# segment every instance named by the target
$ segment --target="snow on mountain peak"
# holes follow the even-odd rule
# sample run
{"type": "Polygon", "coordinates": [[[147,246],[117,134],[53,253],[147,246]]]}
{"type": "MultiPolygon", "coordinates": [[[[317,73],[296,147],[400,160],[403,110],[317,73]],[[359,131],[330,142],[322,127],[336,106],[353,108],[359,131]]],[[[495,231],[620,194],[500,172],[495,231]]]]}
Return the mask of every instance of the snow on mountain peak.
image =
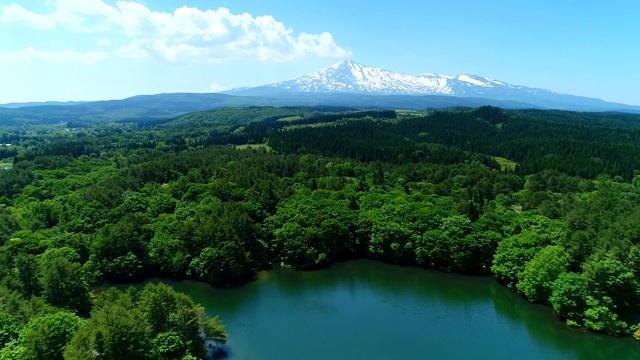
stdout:
{"type": "Polygon", "coordinates": [[[563,94],[544,89],[513,85],[495,79],[469,74],[461,74],[454,76],[431,73],[423,73],[415,76],[368,66],[349,60],[344,60],[316,72],[289,80],[253,88],[233,89],[226,92],[230,94],[244,94],[280,97],[287,93],[301,92],[312,93],[352,93],[378,95],[436,95],[458,97],[475,98],[475,102],[486,100],[510,102],[532,106],[573,109],[605,109],[607,104],[601,100],[563,94]]]}
{"type": "Polygon", "coordinates": [[[307,92],[349,92],[391,94],[447,94],[451,91],[446,86],[446,77],[423,77],[394,72],[374,67],[370,67],[348,60],[344,60],[319,71],[311,74],[286,81],[269,85],[277,88],[307,92]]]}
{"type": "Polygon", "coordinates": [[[460,74],[455,76],[425,73],[416,76],[403,73],[394,72],[375,67],[371,67],[349,60],[343,60],[317,72],[282,82],[266,85],[266,87],[292,91],[319,93],[343,92],[397,95],[441,95],[471,97],[489,97],[502,100],[520,99],[524,96],[544,97],[554,93],[548,90],[528,88],[521,86],[515,86],[493,79],[470,74],[460,74]]]}

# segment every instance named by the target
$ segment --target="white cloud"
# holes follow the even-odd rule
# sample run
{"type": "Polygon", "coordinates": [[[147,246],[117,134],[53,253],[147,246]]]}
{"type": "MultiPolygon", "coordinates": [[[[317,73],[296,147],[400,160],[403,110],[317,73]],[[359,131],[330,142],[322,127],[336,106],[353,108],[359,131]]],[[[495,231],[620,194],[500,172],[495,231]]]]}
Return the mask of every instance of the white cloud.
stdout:
{"type": "Polygon", "coordinates": [[[38,60],[48,62],[70,62],[88,64],[95,64],[104,59],[109,55],[105,52],[95,51],[81,52],[70,50],[46,51],[41,51],[32,47],[28,47],[23,50],[19,51],[0,52],[0,64],[11,63],[23,64],[34,60],[38,60]]]}
{"type": "Polygon", "coordinates": [[[221,92],[226,90],[228,89],[224,86],[214,82],[212,82],[209,86],[209,87],[208,91],[211,93],[221,92]]]}
{"type": "Polygon", "coordinates": [[[97,38],[96,41],[97,45],[101,47],[107,47],[111,45],[112,45],[112,41],[107,37],[99,37],[101,38],[97,38]]]}
{"type": "Polygon", "coordinates": [[[184,6],[171,13],[155,12],[140,3],[128,1],[118,1],[114,7],[99,0],[52,0],[50,4],[51,12],[47,14],[33,13],[16,4],[0,7],[0,22],[9,23],[19,22],[28,24],[40,29],[62,28],[73,32],[118,32],[126,41],[120,44],[116,55],[135,59],[156,58],[171,62],[216,61],[239,59],[286,61],[312,56],[329,57],[347,57],[351,52],[337,45],[330,33],[313,34],[301,33],[296,36],[292,29],[270,16],[253,16],[246,13],[234,15],[227,9],[205,10],[184,6]]]}
{"type": "Polygon", "coordinates": [[[1,7],[0,19],[0,23],[24,22],[41,29],[51,29],[56,26],[56,22],[55,18],[50,16],[37,14],[29,11],[17,4],[13,4],[1,7]]]}

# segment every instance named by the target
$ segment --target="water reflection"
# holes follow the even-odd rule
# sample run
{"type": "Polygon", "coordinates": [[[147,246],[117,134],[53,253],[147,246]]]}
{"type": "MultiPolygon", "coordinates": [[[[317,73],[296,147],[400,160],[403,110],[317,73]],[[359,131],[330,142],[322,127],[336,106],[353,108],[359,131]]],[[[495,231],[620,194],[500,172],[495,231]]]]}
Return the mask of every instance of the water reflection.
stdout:
{"type": "Polygon", "coordinates": [[[568,328],[555,316],[549,307],[531,304],[488,277],[471,277],[427,271],[417,268],[393,266],[366,260],[358,260],[337,264],[326,271],[298,272],[276,268],[259,274],[257,280],[243,287],[231,289],[215,289],[205,284],[191,281],[171,282],[176,289],[187,293],[213,313],[219,313],[230,335],[228,345],[239,359],[279,359],[284,358],[327,359],[326,350],[343,353],[335,358],[365,359],[409,359],[436,358],[459,359],[576,359],[580,360],[603,359],[640,359],[640,343],[630,339],[619,339],[568,328]]]}

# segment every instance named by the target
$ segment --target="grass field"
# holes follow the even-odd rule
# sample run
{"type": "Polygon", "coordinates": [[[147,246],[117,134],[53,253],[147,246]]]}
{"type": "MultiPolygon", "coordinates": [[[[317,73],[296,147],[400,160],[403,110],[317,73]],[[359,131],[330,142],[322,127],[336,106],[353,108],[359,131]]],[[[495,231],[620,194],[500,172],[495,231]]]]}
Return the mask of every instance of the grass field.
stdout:
{"type": "Polygon", "coordinates": [[[500,157],[493,157],[494,160],[501,166],[501,170],[506,171],[504,170],[508,170],[510,171],[514,170],[517,163],[513,161],[500,157]]]}
{"type": "Polygon", "coordinates": [[[395,110],[398,117],[408,117],[423,116],[427,114],[429,114],[428,113],[424,111],[412,110],[395,110]]]}
{"type": "Polygon", "coordinates": [[[278,119],[277,121],[282,122],[289,122],[297,120],[302,119],[302,116],[288,116],[290,117],[286,117],[278,119]]]}
{"type": "Polygon", "coordinates": [[[272,150],[270,147],[265,144],[246,144],[244,145],[236,145],[235,148],[239,150],[242,150],[265,149],[269,152],[273,151],[272,150]]]}

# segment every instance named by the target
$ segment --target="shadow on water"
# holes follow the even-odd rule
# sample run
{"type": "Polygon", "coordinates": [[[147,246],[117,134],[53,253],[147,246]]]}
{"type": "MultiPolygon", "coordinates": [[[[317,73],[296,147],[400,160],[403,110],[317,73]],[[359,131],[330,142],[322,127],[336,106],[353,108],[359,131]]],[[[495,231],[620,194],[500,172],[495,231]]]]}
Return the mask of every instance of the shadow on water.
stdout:
{"type": "MultiPolygon", "coordinates": [[[[231,342],[223,348],[233,357],[230,351],[240,352],[239,357],[278,358],[261,355],[277,351],[278,347],[304,347],[297,333],[286,333],[287,339],[274,338],[261,343],[249,356],[245,351],[256,343],[256,337],[268,332],[280,330],[273,324],[294,329],[301,320],[314,322],[307,325],[320,327],[314,331],[320,336],[334,327],[338,331],[347,328],[359,333],[347,342],[333,345],[343,347],[352,343],[371,348],[367,335],[368,327],[377,326],[366,311],[386,311],[374,315],[384,321],[394,322],[403,317],[405,323],[391,324],[399,336],[410,337],[419,332],[452,342],[453,351],[465,346],[472,351],[474,346],[485,346],[485,358],[510,359],[517,354],[520,359],[541,358],[591,360],[596,359],[640,359],[640,343],[631,339],[621,339],[570,328],[557,318],[550,307],[532,304],[498,283],[492,277],[470,277],[424,270],[419,268],[394,266],[368,260],[355,260],[337,264],[326,270],[302,272],[277,268],[259,273],[256,280],[240,288],[222,289],[194,281],[166,281],[177,290],[184,292],[206,308],[209,314],[219,314],[228,327],[231,342]],[[422,324],[412,320],[412,316],[423,316],[424,311],[437,313],[429,325],[443,327],[435,329],[422,328],[422,324]],[[497,347],[500,351],[492,353],[490,347],[497,347]],[[473,346],[458,342],[474,342],[473,346]],[[393,311],[408,311],[409,315],[393,311]]],[[[417,341],[415,346],[418,353],[423,344],[417,341]]]]}
{"type": "Polygon", "coordinates": [[[490,286],[494,307],[498,314],[515,326],[524,327],[532,339],[542,346],[555,349],[559,353],[566,354],[566,358],[582,360],[601,359],[611,359],[622,360],[640,359],[640,342],[630,338],[618,338],[611,336],[598,334],[579,328],[572,328],[567,325],[555,315],[551,307],[539,304],[533,304],[507,289],[496,282],[491,282],[490,286]]]}

